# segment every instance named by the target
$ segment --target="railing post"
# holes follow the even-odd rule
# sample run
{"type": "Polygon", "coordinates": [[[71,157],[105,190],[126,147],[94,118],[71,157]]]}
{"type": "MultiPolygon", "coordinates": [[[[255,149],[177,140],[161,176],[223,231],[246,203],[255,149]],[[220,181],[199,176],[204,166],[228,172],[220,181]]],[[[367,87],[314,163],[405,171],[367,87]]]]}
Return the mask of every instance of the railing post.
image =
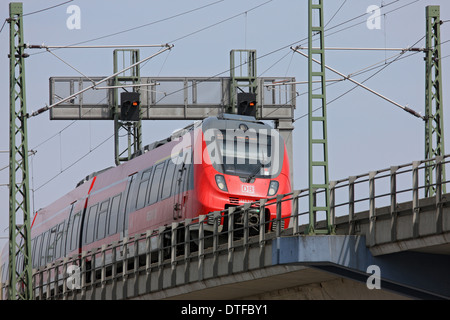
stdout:
{"type": "Polygon", "coordinates": [[[63,300],[67,300],[68,298],[68,288],[67,284],[68,278],[67,268],[69,258],[67,257],[66,256],[63,260],[63,273],[62,277],[63,281],[63,290],[62,295],[63,293],[63,300]]]}
{"type": "Polygon", "coordinates": [[[349,213],[348,217],[349,221],[349,235],[354,235],[355,233],[355,216],[354,218],[355,212],[355,192],[354,188],[355,186],[356,176],[350,176],[348,180],[349,182],[349,199],[348,203],[349,207],[349,213]]]}
{"type": "Polygon", "coordinates": [[[127,287],[128,273],[128,241],[129,241],[128,237],[124,237],[122,245],[123,245],[122,266],[122,286],[123,284],[122,291],[122,299],[124,299],[127,297],[128,285],[127,287]]]}
{"type": "Polygon", "coordinates": [[[443,170],[443,166],[446,164],[443,164],[444,156],[437,156],[435,161],[436,161],[435,171],[436,181],[436,195],[435,193],[436,201],[436,209],[435,220],[436,232],[437,234],[442,233],[443,229],[443,210],[442,195],[442,191],[446,189],[441,185],[446,182],[442,182],[443,170]]]}
{"type": "Polygon", "coordinates": [[[244,252],[243,259],[243,270],[246,271],[248,270],[249,249],[249,215],[248,213],[251,206],[251,203],[245,203],[243,207],[244,213],[244,228],[243,233],[244,231],[243,248],[244,252]]]}
{"type": "Polygon", "coordinates": [[[51,289],[50,291],[51,283],[51,264],[47,264],[45,268],[46,268],[47,278],[46,295],[46,300],[49,300],[51,296],[51,289]]]}
{"type": "Polygon", "coordinates": [[[96,264],[96,256],[95,252],[98,250],[95,248],[91,251],[91,271],[90,276],[91,300],[95,297],[96,287],[95,283],[96,279],[96,272],[95,268],[96,264]]]}
{"type": "Polygon", "coordinates": [[[376,171],[373,171],[369,172],[369,243],[370,247],[375,245],[376,235],[376,217],[375,196],[375,177],[377,173],[376,171]]]}
{"type": "Polygon", "coordinates": [[[190,236],[190,225],[192,221],[191,219],[185,219],[184,226],[185,226],[184,237],[184,283],[189,283],[190,281],[190,254],[191,242],[192,240],[190,236]]]}
{"type": "Polygon", "coordinates": [[[158,232],[158,290],[162,290],[163,286],[163,270],[164,250],[165,250],[164,245],[164,235],[165,227],[159,227],[158,232]]]}
{"type": "Polygon", "coordinates": [[[176,285],[176,262],[177,242],[177,230],[179,223],[177,222],[172,222],[171,231],[171,285],[174,286],[176,285]]]}
{"type": "Polygon", "coordinates": [[[151,244],[152,230],[147,230],[146,233],[146,247],[145,251],[146,257],[146,284],[145,289],[146,287],[146,291],[148,294],[151,290],[151,244]]]}
{"type": "Polygon", "coordinates": [[[282,223],[281,214],[281,210],[282,200],[284,196],[285,195],[277,195],[276,198],[276,237],[280,237],[281,233],[281,227],[282,223]]]}
{"type": "Polygon", "coordinates": [[[265,242],[266,226],[265,207],[267,200],[268,199],[261,199],[260,202],[260,215],[259,236],[259,248],[260,246],[259,253],[259,264],[260,268],[264,267],[265,253],[265,242]]]}
{"type": "Polygon", "coordinates": [[[219,246],[219,228],[221,216],[221,212],[220,211],[216,211],[214,212],[213,213],[213,219],[214,217],[213,224],[213,273],[213,277],[217,277],[218,275],[218,270],[219,254],[218,250],[219,246]]]}
{"type": "Polygon", "coordinates": [[[204,265],[204,247],[205,242],[204,227],[205,215],[199,215],[199,219],[198,221],[199,225],[198,234],[198,239],[199,243],[198,248],[198,281],[202,281],[203,280],[204,270],[203,271],[204,265]]]}
{"type": "Polygon", "coordinates": [[[101,290],[100,297],[101,295],[101,300],[105,300],[106,298],[106,253],[107,245],[105,244],[103,244],[101,248],[101,290]]]}
{"type": "Polygon", "coordinates": [[[299,206],[299,196],[301,192],[300,190],[295,190],[293,191],[291,218],[291,225],[293,228],[293,235],[298,235],[299,233],[299,214],[298,210],[299,206]]]}
{"type": "Polygon", "coordinates": [[[235,207],[229,207],[228,210],[228,274],[231,275],[233,270],[234,246],[234,215],[235,207]]]}
{"type": "Polygon", "coordinates": [[[86,299],[86,276],[87,278],[86,269],[86,255],[87,255],[86,251],[83,251],[81,255],[81,299],[84,300],[86,299]]]}
{"type": "Polygon", "coordinates": [[[53,279],[54,285],[53,289],[54,289],[52,297],[54,298],[52,299],[58,299],[59,291],[58,285],[59,277],[59,269],[60,263],[55,261],[53,264],[54,265],[53,269],[54,275],[53,279]]]}
{"type": "Polygon", "coordinates": [[[333,234],[334,234],[335,230],[335,217],[336,213],[335,204],[335,190],[337,183],[336,181],[330,181],[329,186],[330,184],[330,222],[331,228],[330,233],[333,234]]]}
{"type": "Polygon", "coordinates": [[[39,300],[42,300],[43,298],[43,276],[44,272],[43,270],[45,269],[41,268],[39,270],[38,268],[39,276],[39,300]]]}
{"type": "Polygon", "coordinates": [[[112,275],[111,273],[112,281],[112,291],[111,289],[112,296],[111,300],[116,300],[117,298],[117,280],[118,282],[117,275],[117,255],[118,245],[117,243],[113,243],[112,246],[112,254],[111,258],[112,268],[112,275]]]}
{"type": "Polygon", "coordinates": [[[139,247],[139,240],[141,237],[140,235],[136,235],[134,238],[134,257],[133,264],[134,268],[133,273],[134,277],[133,282],[133,287],[134,293],[133,291],[134,296],[138,296],[139,286],[139,280],[140,282],[139,275],[139,254],[140,256],[139,247]]]}
{"type": "Polygon", "coordinates": [[[420,210],[419,201],[419,193],[418,182],[419,184],[418,169],[420,162],[418,161],[414,161],[413,164],[412,172],[413,178],[413,214],[412,218],[413,230],[413,238],[415,238],[419,236],[419,214],[420,210]]]}
{"type": "Polygon", "coordinates": [[[397,240],[397,218],[398,214],[397,209],[397,178],[396,180],[397,173],[396,173],[399,167],[397,166],[391,166],[390,171],[390,204],[391,226],[390,224],[391,241],[393,242],[397,240]]]}

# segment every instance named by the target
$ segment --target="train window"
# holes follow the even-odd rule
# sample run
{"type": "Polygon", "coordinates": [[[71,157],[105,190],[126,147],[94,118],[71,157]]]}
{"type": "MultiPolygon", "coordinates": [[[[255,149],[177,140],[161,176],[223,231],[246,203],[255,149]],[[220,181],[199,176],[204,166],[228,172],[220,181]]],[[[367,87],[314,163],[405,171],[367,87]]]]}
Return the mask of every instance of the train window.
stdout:
{"type": "Polygon", "coordinates": [[[68,252],[70,252],[76,249],[77,247],[79,236],[79,227],[80,223],[81,211],[79,211],[70,218],[68,227],[68,231],[69,233],[67,237],[67,248],[68,252]]]}
{"type": "Polygon", "coordinates": [[[179,181],[178,181],[181,177],[182,173],[181,170],[183,170],[184,172],[183,165],[184,164],[180,164],[176,166],[174,172],[172,184],[172,190],[171,194],[175,195],[176,194],[180,192],[181,192],[180,187],[181,186],[179,181]]]}
{"type": "Polygon", "coordinates": [[[113,198],[111,202],[110,216],[109,220],[108,235],[116,234],[117,230],[117,223],[119,208],[121,198],[121,194],[119,194],[114,197],[113,198]]]}
{"type": "Polygon", "coordinates": [[[161,198],[162,199],[168,198],[171,194],[172,183],[174,175],[175,167],[176,167],[174,162],[169,159],[166,168],[166,172],[162,183],[163,183],[162,187],[161,198]]]}
{"type": "Polygon", "coordinates": [[[38,235],[40,236],[36,237],[35,244],[33,251],[32,258],[33,264],[33,268],[38,268],[39,266],[39,260],[40,256],[39,255],[39,251],[41,246],[42,240],[42,235],[38,235]]]}
{"type": "Polygon", "coordinates": [[[151,186],[149,194],[149,199],[148,203],[150,204],[155,203],[158,199],[158,195],[160,182],[163,171],[164,163],[160,163],[155,167],[153,176],[152,181],[150,185],[151,186]]]}
{"type": "Polygon", "coordinates": [[[93,242],[94,238],[95,222],[96,215],[98,207],[98,203],[94,205],[89,208],[88,217],[85,224],[84,230],[86,231],[85,234],[85,244],[89,244],[89,243],[93,242]]]}
{"type": "Polygon", "coordinates": [[[55,252],[55,240],[57,232],[57,227],[55,227],[50,230],[49,242],[47,252],[47,256],[46,261],[47,263],[51,262],[54,258],[55,252]]]}
{"type": "Polygon", "coordinates": [[[141,181],[140,181],[137,198],[136,201],[136,210],[138,210],[144,207],[145,205],[145,201],[149,182],[151,173],[151,167],[150,169],[142,173],[141,181]]]}
{"type": "Polygon", "coordinates": [[[56,237],[55,242],[56,243],[55,248],[55,259],[57,259],[61,257],[62,256],[61,247],[62,249],[63,238],[64,222],[63,222],[61,223],[60,223],[57,229],[56,237]]]}
{"type": "Polygon", "coordinates": [[[97,224],[96,239],[103,239],[105,236],[106,232],[107,220],[107,216],[109,204],[109,198],[101,203],[98,215],[97,216],[97,224]]]}
{"type": "Polygon", "coordinates": [[[184,167],[186,168],[184,180],[184,184],[182,192],[184,192],[193,189],[193,164],[191,164],[184,167]]]}
{"type": "Polygon", "coordinates": [[[48,245],[49,231],[48,231],[44,233],[42,243],[42,247],[40,251],[40,259],[39,266],[45,266],[46,264],[46,257],[48,245]]]}

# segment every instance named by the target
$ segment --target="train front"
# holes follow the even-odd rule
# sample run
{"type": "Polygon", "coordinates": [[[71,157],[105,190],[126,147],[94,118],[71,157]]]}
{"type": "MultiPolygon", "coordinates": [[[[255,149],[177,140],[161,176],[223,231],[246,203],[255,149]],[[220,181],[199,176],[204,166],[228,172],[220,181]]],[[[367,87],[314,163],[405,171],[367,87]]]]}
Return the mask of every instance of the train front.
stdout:
{"type": "MultiPolygon", "coordinates": [[[[200,205],[200,213],[205,214],[215,211],[221,211],[232,206],[239,206],[257,201],[264,198],[274,198],[279,194],[286,194],[291,192],[291,186],[288,156],[284,142],[278,131],[252,117],[236,115],[225,115],[220,118],[210,117],[203,122],[201,130],[201,158],[199,152],[195,152],[194,160],[195,168],[195,184],[196,196],[200,205]]],[[[260,204],[253,204],[249,210],[249,224],[254,231],[260,226],[260,204]]],[[[288,218],[291,213],[291,201],[284,200],[281,204],[282,228],[288,228],[288,218]]],[[[276,219],[276,205],[274,200],[264,207],[264,217],[266,222],[276,219]]],[[[244,223],[242,209],[235,214],[234,221],[236,228],[244,223]]],[[[265,224],[266,230],[275,229],[275,223],[271,222],[265,224]]],[[[222,228],[227,229],[227,219],[222,219],[222,228]]]]}

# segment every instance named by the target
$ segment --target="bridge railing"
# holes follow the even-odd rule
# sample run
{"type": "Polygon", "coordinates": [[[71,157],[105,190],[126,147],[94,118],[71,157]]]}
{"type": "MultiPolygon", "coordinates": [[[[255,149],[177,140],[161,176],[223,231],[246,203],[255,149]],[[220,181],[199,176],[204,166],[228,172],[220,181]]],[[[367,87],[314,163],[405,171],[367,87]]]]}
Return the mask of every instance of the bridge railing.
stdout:
{"type": "MultiPolygon", "coordinates": [[[[284,202],[292,200],[292,194],[282,195],[252,203],[247,203],[241,206],[230,207],[225,210],[203,215],[196,218],[172,223],[171,227],[161,227],[156,230],[150,230],[145,233],[125,238],[119,241],[48,264],[44,267],[33,270],[33,293],[35,299],[68,299],[75,294],[83,299],[96,293],[101,297],[106,297],[105,288],[107,284],[114,287],[129,279],[134,282],[133,287],[137,294],[139,281],[145,281],[149,292],[163,289],[163,270],[171,269],[174,287],[176,285],[175,274],[176,265],[181,263],[186,266],[184,281],[189,282],[190,274],[189,265],[194,264],[198,274],[193,278],[197,281],[202,280],[205,274],[216,275],[220,262],[215,258],[212,265],[205,266],[205,256],[228,255],[229,274],[233,273],[234,250],[242,250],[242,270],[248,270],[250,247],[260,247],[259,267],[264,267],[264,247],[267,240],[281,235],[288,223],[283,222],[291,217],[282,217],[281,207],[284,202]],[[275,206],[276,218],[269,220],[265,206],[275,206]],[[150,278],[155,272],[158,274],[156,282],[150,278]],[[211,267],[213,272],[203,270],[211,267]],[[258,220],[254,217],[258,213],[258,220]]],[[[121,292],[120,297],[133,295],[133,293],[121,292]]],[[[123,286],[121,290],[127,291],[128,286],[123,286]]]]}
{"type": "Polygon", "coordinates": [[[355,221],[357,220],[357,216],[368,212],[370,243],[373,243],[375,223],[378,209],[382,208],[387,209],[391,217],[391,227],[396,227],[398,215],[402,208],[402,203],[412,203],[413,234],[417,237],[419,220],[418,218],[420,207],[419,199],[434,198],[437,210],[436,212],[435,227],[436,232],[442,232],[442,207],[443,201],[442,196],[446,191],[448,180],[442,181],[446,167],[450,161],[450,155],[419,161],[375,171],[341,180],[330,182],[331,213],[333,217],[344,215],[348,216],[348,235],[357,233],[355,221]],[[425,183],[425,170],[432,169],[433,179],[431,184],[425,183]]]}
{"type": "MultiPolygon", "coordinates": [[[[260,268],[264,266],[264,248],[271,239],[285,235],[300,234],[305,232],[308,214],[308,190],[304,189],[243,205],[229,208],[193,219],[175,222],[170,226],[148,231],[86,252],[51,263],[42,268],[33,270],[33,294],[36,299],[68,299],[76,293],[82,298],[86,298],[88,290],[93,295],[98,289],[100,297],[104,297],[106,284],[114,286],[128,279],[134,281],[134,288],[138,288],[138,281],[145,281],[149,291],[161,290],[163,286],[163,274],[161,270],[170,268],[174,287],[176,284],[175,273],[176,265],[182,263],[185,267],[184,281],[188,282],[193,271],[188,269],[191,263],[195,264],[196,275],[195,280],[201,280],[206,273],[210,276],[215,276],[219,267],[219,255],[227,255],[228,272],[233,273],[232,264],[235,251],[240,250],[243,258],[242,271],[249,267],[249,249],[254,246],[260,249],[258,259],[260,268]],[[282,213],[282,204],[287,201],[292,204],[292,214],[286,218],[282,213]],[[276,218],[269,221],[266,207],[275,208],[276,218]],[[212,265],[205,266],[205,258],[208,254],[214,257],[212,265]],[[156,283],[150,278],[156,271],[158,275],[156,283]],[[259,217],[255,221],[255,213],[259,217]],[[211,270],[205,273],[205,269],[211,270]]],[[[331,212],[333,221],[340,216],[348,216],[348,229],[345,234],[359,234],[357,221],[363,214],[369,225],[369,243],[373,243],[375,235],[374,228],[378,209],[388,207],[392,221],[391,225],[395,225],[402,202],[412,202],[413,221],[418,221],[419,209],[419,199],[425,198],[427,186],[424,182],[424,171],[431,165],[436,178],[433,184],[436,208],[436,232],[442,231],[442,196],[448,181],[441,181],[441,172],[450,161],[450,155],[434,159],[414,162],[331,182],[330,187],[331,212]]],[[[412,227],[413,233],[417,233],[418,225],[414,222],[412,227]]],[[[318,228],[323,221],[318,219],[314,222],[318,228]]],[[[122,290],[128,290],[126,285],[122,290]]]]}

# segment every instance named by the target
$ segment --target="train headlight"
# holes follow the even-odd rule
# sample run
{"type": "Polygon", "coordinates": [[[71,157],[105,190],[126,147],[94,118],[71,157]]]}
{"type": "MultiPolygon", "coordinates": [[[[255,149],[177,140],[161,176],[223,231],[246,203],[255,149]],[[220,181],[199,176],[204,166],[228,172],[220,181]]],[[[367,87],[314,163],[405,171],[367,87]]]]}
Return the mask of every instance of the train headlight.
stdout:
{"type": "Polygon", "coordinates": [[[273,196],[277,193],[279,185],[278,181],[271,181],[269,187],[267,195],[269,196],[273,196]]]}
{"type": "Polygon", "coordinates": [[[223,191],[228,191],[224,176],[222,175],[216,175],[215,177],[216,183],[219,189],[223,191]]]}

